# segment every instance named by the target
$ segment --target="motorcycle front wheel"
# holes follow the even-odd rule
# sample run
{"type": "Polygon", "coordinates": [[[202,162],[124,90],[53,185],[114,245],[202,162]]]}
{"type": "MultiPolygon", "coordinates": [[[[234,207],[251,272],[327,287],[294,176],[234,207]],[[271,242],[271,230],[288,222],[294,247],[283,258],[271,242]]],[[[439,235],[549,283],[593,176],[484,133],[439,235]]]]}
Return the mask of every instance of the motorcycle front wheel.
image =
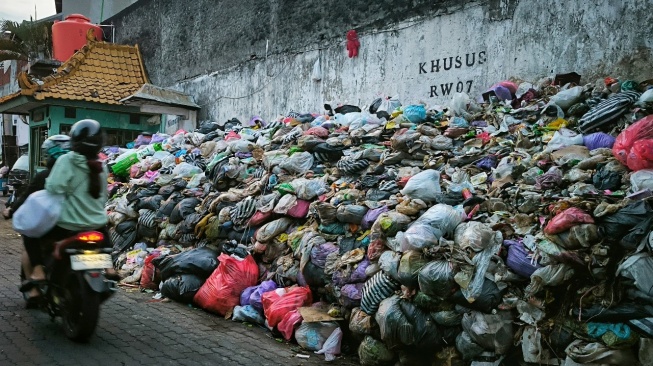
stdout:
{"type": "Polygon", "coordinates": [[[63,290],[64,294],[64,306],[62,309],[62,319],[65,336],[74,341],[83,343],[88,341],[94,332],[98,322],[100,302],[99,294],[93,291],[84,280],[82,276],[72,274],[69,278],[63,290]]]}

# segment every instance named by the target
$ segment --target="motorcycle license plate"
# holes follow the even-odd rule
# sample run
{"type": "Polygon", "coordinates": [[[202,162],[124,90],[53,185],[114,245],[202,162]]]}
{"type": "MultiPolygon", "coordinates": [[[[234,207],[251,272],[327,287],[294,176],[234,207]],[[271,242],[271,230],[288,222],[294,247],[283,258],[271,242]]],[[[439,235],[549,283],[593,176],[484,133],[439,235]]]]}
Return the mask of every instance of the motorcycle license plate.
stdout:
{"type": "Polygon", "coordinates": [[[70,257],[71,263],[71,269],[76,271],[79,270],[86,270],[95,269],[112,268],[113,266],[111,255],[107,254],[84,254],[82,255],[73,255],[70,257]]]}

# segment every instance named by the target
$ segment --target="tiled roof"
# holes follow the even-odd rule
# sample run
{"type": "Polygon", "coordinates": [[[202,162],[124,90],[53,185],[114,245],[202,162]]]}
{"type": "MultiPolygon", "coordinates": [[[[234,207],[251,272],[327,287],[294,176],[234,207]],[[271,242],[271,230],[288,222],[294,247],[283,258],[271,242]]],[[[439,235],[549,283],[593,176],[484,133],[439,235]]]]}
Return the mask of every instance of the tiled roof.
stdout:
{"type": "MultiPolygon", "coordinates": [[[[24,72],[19,76],[20,94],[32,96],[37,100],[48,98],[83,101],[110,104],[122,104],[120,100],[138,91],[144,84],[148,82],[138,46],[119,45],[89,40],[87,44],[57,69],[55,73],[39,81],[32,81],[24,72]]],[[[7,101],[0,99],[0,103],[7,101]]]]}
{"type": "Polygon", "coordinates": [[[21,92],[19,91],[14,93],[13,93],[0,97],[0,104],[15,98],[21,95],[21,92]]]}

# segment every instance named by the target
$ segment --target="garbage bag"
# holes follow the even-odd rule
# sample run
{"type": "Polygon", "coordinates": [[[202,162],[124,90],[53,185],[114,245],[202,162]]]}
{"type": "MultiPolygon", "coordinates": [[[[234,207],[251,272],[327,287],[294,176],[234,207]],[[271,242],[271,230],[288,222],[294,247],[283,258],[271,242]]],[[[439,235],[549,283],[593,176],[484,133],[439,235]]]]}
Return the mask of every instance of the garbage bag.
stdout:
{"type": "Polygon", "coordinates": [[[423,122],[426,118],[426,110],[424,105],[408,105],[403,110],[403,114],[410,122],[415,124],[423,122]]]}
{"type": "Polygon", "coordinates": [[[634,192],[636,192],[647,189],[653,191],[653,169],[644,169],[633,173],[630,177],[631,189],[634,192]]]}
{"type": "Polygon", "coordinates": [[[257,287],[256,285],[248,299],[248,305],[250,305],[259,312],[263,312],[263,305],[261,300],[264,293],[272,291],[278,288],[275,282],[271,280],[261,282],[257,287]]]}
{"type": "Polygon", "coordinates": [[[613,154],[621,163],[627,166],[634,171],[645,169],[653,169],[653,115],[649,115],[630,126],[621,132],[617,137],[613,147],[613,154]]]}
{"type": "Polygon", "coordinates": [[[562,128],[555,132],[551,140],[547,144],[545,152],[552,152],[561,149],[565,147],[576,145],[583,145],[584,141],[583,136],[571,130],[564,128],[562,128]]]}
{"type": "Polygon", "coordinates": [[[161,272],[162,279],[165,280],[176,274],[194,274],[200,278],[205,279],[211,275],[218,266],[217,258],[219,253],[207,247],[193,249],[174,255],[169,255],[153,259],[153,263],[161,272]]]}
{"type": "Polygon", "coordinates": [[[203,279],[193,274],[177,274],[165,280],[161,286],[161,294],[165,297],[180,302],[189,304],[193,302],[193,298],[204,282],[203,279]]]}
{"type": "Polygon", "coordinates": [[[429,170],[425,170],[413,176],[409,179],[401,193],[404,195],[414,199],[420,199],[426,202],[436,202],[439,193],[441,193],[440,182],[440,172],[430,169],[429,170]]]}
{"type": "Polygon", "coordinates": [[[465,212],[445,204],[436,204],[430,208],[411,225],[424,224],[429,225],[440,230],[444,236],[451,235],[455,229],[466,217],[465,212]]]}
{"type": "Polygon", "coordinates": [[[41,190],[30,194],[24,202],[13,215],[12,224],[14,230],[28,237],[35,238],[39,238],[43,236],[55,227],[61,213],[65,199],[65,195],[59,195],[53,194],[45,190],[41,190]]]}
{"type": "Polygon", "coordinates": [[[113,247],[115,252],[122,252],[132,246],[136,242],[137,236],[137,221],[123,221],[114,228],[110,229],[111,235],[111,239],[113,243],[113,247]]]}
{"type": "Polygon", "coordinates": [[[169,218],[169,222],[173,224],[177,224],[181,222],[190,214],[195,213],[195,209],[201,202],[199,199],[193,197],[189,198],[186,198],[178,202],[170,214],[169,218]]]}
{"type": "Polygon", "coordinates": [[[327,284],[328,277],[325,273],[325,269],[317,266],[309,261],[302,269],[300,265],[301,270],[300,275],[303,276],[304,280],[308,286],[316,288],[323,287],[327,284]]]}
{"type": "Polygon", "coordinates": [[[398,269],[398,274],[399,282],[403,285],[410,288],[414,288],[418,287],[418,275],[422,269],[428,262],[425,256],[421,252],[412,250],[404,253],[401,258],[398,269]]]}
{"type": "Polygon", "coordinates": [[[615,120],[625,113],[640,97],[640,93],[633,91],[624,91],[626,92],[615,93],[606,99],[593,106],[588,112],[583,115],[579,122],[579,130],[584,133],[609,123],[615,120]]]}
{"type": "Polygon", "coordinates": [[[339,247],[332,243],[325,243],[315,246],[311,249],[310,257],[313,264],[321,268],[325,268],[327,258],[329,254],[339,251],[339,247]]]}
{"type": "Polygon", "coordinates": [[[296,286],[289,288],[282,288],[264,293],[262,297],[262,303],[264,308],[264,312],[270,327],[276,327],[286,314],[303,306],[309,306],[312,302],[312,296],[309,288],[296,286]]]}
{"type": "Polygon", "coordinates": [[[357,283],[355,284],[347,284],[343,286],[340,290],[341,295],[340,300],[341,305],[347,308],[353,308],[359,306],[362,298],[362,290],[365,283],[357,283]]]}
{"type": "Polygon", "coordinates": [[[565,361],[565,366],[587,365],[633,365],[638,364],[638,360],[631,348],[619,349],[613,349],[597,342],[591,343],[578,339],[572,342],[566,349],[567,358],[565,361]],[[573,363],[569,362],[570,359],[573,363]]]}
{"type": "Polygon", "coordinates": [[[469,334],[472,341],[487,350],[492,351],[500,355],[506,354],[510,348],[513,342],[513,333],[512,318],[510,312],[501,311],[496,314],[485,314],[474,311],[463,315],[462,326],[464,331],[469,334]]]}
{"type": "Polygon", "coordinates": [[[239,303],[241,306],[250,305],[250,297],[252,293],[256,290],[258,286],[251,286],[247,288],[241,293],[240,297],[240,301],[239,303]]]}
{"type": "Polygon", "coordinates": [[[454,241],[457,246],[464,250],[469,248],[477,252],[482,250],[492,243],[494,236],[494,231],[486,224],[475,221],[462,223],[456,227],[454,235],[454,241]]]}
{"type": "Polygon", "coordinates": [[[382,206],[380,207],[375,209],[371,209],[366,212],[361,223],[361,227],[364,229],[368,229],[371,228],[374,223],[378,218],[381,214],[389,211],[389,208],[386,206],[382,206]]]}
{"type": "Polygon", "coordinates": [[[532,255],[520,241],[514,240],[504,240],[503,245],[508,247],[508,251],[505,264],[514,272],[519,275],[525,277],[530,278],[530,277],[536,269],[541,267],[538,262],[533,261],[532,255]]]}
{"type": "Polygon", "coordinates": [[[361,343],[358,349],[358,354],[360,362],[362,366],[390,366],[394,364],[395,354],[382,342],[369,335],[367,335],[361,343]]]}
{"type": "Polygon", "coordinates": [[[279,164],[281,168],[291,173],[296,174],[303,174],[309,171],[313,165],[314,161],[313,155],[308,152],[303,152],[299,153],[296,153],[288,158],[284,158],[279,164]]]}
{"type": "Polygon", "coordinates": [[[594,218],[579,208],[571,207],[558,214],[548,223],[544,229],[544,233],[551,235],[560,233],[568,230],[575,225],[584,224],[590,224],[594,223],[594,218]]]}
{"type": "Polygon", "coordinates": [[[588,248],[600,241],[599,231],[597,226],[593,224],[583,224],[574,226],[567,231],[554,235],[548,235],[545,237],[555,244],[565,249],[572,250],[584,248],[588,248]]]}
{"type": "Polygon", "coordinates": [[[401,250],[405,252],[413,250],[421,250],[439,245],[439,241],[442,236],[441,230],[425,224],[417,223],[408,228],[401,238],[400,240],[401,250]]]}
{"type": "Polygon", "coordinates": [[[354,224],[359,225],[362,221],[364,217],[368,210],[368,208],[364,206],[358,205],[340,205],[337,209],[336,218],[341,222],[354,224]]]}
{"type": "Polygon", "coordinates": [[[602,190],[617,190],[621,187],[622,172],[609,169],[608,166],[603,166],[593,175],[592,180],[593,184],[597,189],[602,190]]]}
{"type": "Polygon", "coordinates": [[[327,187],[323,181],[316,179],[311,180],[303,178],[299,178],[292,181],[291,184],[296,194],[297,198],[304,200],[312,200],[328,191],[327,187]]]}
{"type": "Polygon", "coordinates": [[[396,295],[384,300],[375,316],[376,321],[379,325],[381,337],[388,345],[395,345],[412,346],[421,350],[437,348],[441,345],[441,336],[440,329],[434,323],[429,313],[423,311],[407,300],[401,299],[396,295]]]}
{"type": "Polygon", "coordinates": [[[280,234],[286,231],[292,223],[292,219],[284,217],[273,221],[259,228],[256,234],[256,240],[263,243],[268,242],[280,234]]]}
{"type": "Polygon", "coordinates": [[[293,336],[296,330],[301,323],[303,319],[301,315],[298,310],[294,310],[287,313],[278,325],[277,328],[282,335],[286,341],[289,341],[293,336]]]}
{"type": "Polygon", "coordinates": [[[577,307],[574,307],[571,312],[571,316],[580,320],[581,321],[586,321],[612,323],[624,322],[646,318],[653,316],[653,312],[651,306],[640,303],[634,303],[630,301],[625,301],[607,308],[599,304],[595,304],[590,307],[581,309],[577,307]]]}
{"type": "Polygon", "coordinates": [[[317,354],[324,354],[327,362],[335,360],[336,356],[340,354],[341,350],[341,343],[343,335],[342,330],[338,326],[331,334],[324,343],[321,349],[315,352],[317,354]]]}
{"type": "Polygon", "coordinates": [[[153,196],[140,199],[137,205],[136,206],[137,209],[145,209],[149,210],[156,211],[160,208],[161,205],[164,200],[163,196],[158,194],[153,196]]]}
{"type": "Polygon", "coordinates": [[[562,109],[566,110],[574,104],[579,101],[583,90],[583,86],[577,86],[564,90],[563,90],[558,93],[550,98],[550,102],[555,104],[562,108],[562,109]]]}
{"type": "Polygon", "coordinates": [[[375,326],[375,321],[373,317],[361,311],[359,307],[352,309],[349,324],[349,328],[352,333],[363,335],[368,334],[372,334],[374,330],[375,326]]]}
{"type": "Polygon", "coordinates": [[[469,333],[463,331],[457,336],[456,341],[456,348],[462,355],[464,360],[471,360],[482,354],[485,351],[484,348],[473,341],[469,333]]]}
{"type": "Polygon", "coordinates": [[[311,351],[319,351],[333,331],[339,328],[338,323],[336,322],[309,322],[311,323],[304,322],[299,326],[295,332],[295,338],[300,346],[305,349],[311,351]]]}
{"type": "Polygon", "coordinates": [[[374,315],[378,309],[380,302],[391,296],[394,292],[400,288],[400,284],[381,271],[379,272],[366,282],[364,287],[361,302],[361,310],[370,315],[374,315]]]}
{"type": "Polygon", "coordinates": [[[595,150],[601,148],[612,148],[616,140],[613,136],[603,132],[598,132],[583,136],[583,143],[590,151],[595,150]]]}
{"type": "Polygon", "coordinates": [[[232,320],[237,321],[252,323],[253,324],[264,325],[265,321],[264,317],[255,309],[249,305],[242,306],[236,305],[233,310],[232,320]]]}
{"type": "Polygon", "coordinates": [[[653,274],[653,258],[647,253],[638,253],[629,257],[622,263],[620,265],[617,270],[617,275],[621,275],[627,278],[634,280],[634,284],[638,289],[639,291],[653,297],[653,277],[650,275],[653,274]]]}
{"type": "Polygon", "coordinates": [[[323,202],[317,202],[313,204],[313,206],[317,212],[320,222],[325,225],[329,225],[338,222],[336,217],[337,213],[337,208],[333,205],[323,202]]]}
{"type": "Polygon", "coordinates": [[[382,253],[378,259],[378,263],[381,269],[389,276],[396,281],[399,282],[399,277],[398,273],[399,265],[402,256],[401,253],[396,252],[389,250],[382,253]]]}
{"type": "Polygon", "coordinates": [[[420,291],[427,295],[439,300],[444,300],[450,297],[456,286],[454,280],[454,275],[452,266],[448,261],[440,260],[436,260],[427,264],[419,271],[418,278],[418,282],[420,291]]]}
{"type": "Polygon", "coordinates": [[[451,298],[451,302],[467,308],[483,312],[484,313],[492,313],[502,301],[502,292],[493,281],[483,278],[482,286],[477,296],[473,302],[470,302],[464,295],[462,290],[456,291],[451,298]]]}
{"type": "Polygon", "coordinates": [[[531,275],[531,282],[525,289],[526,296],[531,296],[542,290],[546,286],[557,286],[562,284],[569,280],[573,277],[574,271],[572,268],[565,264],[552,264],[539,268],[531,275]]]}
{"type": "Polygon", "coordinates": [[[193,299],[196,304],[206,310],[225,315],[231,311],[234,306],[238,305],[242,291],[256,283],[258,279],[259,271],[258,266],[251,255],[242,260],[222,253],[218,258],[220,265],[207,280],[197,293],[193,299]]]}
{"type": "Polygon", "coordinates": [[[141,273],[140,284],[140,288],[143,289],[157,290],[161,281],[161,276],[160,271],[156,268],[152,262],[155,258],[159,256],[159,253],[155,253],[147,256],[144,261],[143,268],[141,273]]]}
{"type": "Polygon", "coordinates": [[[648,232],[653,224],[653,210],[648,201],[638,201],[625,206],[615,213],[600,217],[598,222],[600,235],[610,240],[617,241],[623,246],[630,249],[635,248],[645,239],[648,232]]]}
{"type": "Polygon", "coordinates": [[[395,211],[388,211],[390,212],[383,213],[379,216],[373,225],[371,231],[387,237],[394,237],[399,231],[406,230],[409,224],[412,220],[407,216],[399,213],[395,211]]]}

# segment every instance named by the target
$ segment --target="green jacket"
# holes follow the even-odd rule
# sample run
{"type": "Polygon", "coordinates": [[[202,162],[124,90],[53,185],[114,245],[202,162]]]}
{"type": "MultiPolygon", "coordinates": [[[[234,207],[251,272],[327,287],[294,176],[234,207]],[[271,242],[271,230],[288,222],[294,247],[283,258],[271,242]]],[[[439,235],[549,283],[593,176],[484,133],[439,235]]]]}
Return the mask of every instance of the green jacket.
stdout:
{"type": "Polygon", "coordinates": [[[72,231],[78,231],[98,229],[107,224],[108,220],[105,208],[108,197],[106,186],[108,171],[105,165],[100,175],[100,180],[102,187],[100,197],[96,199],[89,194],[89,174],[90,170],[87,165],[87,161],[84,156],[75,152],[70,152],[58,158],[46,181],[45,188],[48,192],[55,194],[62,194],[66,196],[57,226],[72,231]]]}

